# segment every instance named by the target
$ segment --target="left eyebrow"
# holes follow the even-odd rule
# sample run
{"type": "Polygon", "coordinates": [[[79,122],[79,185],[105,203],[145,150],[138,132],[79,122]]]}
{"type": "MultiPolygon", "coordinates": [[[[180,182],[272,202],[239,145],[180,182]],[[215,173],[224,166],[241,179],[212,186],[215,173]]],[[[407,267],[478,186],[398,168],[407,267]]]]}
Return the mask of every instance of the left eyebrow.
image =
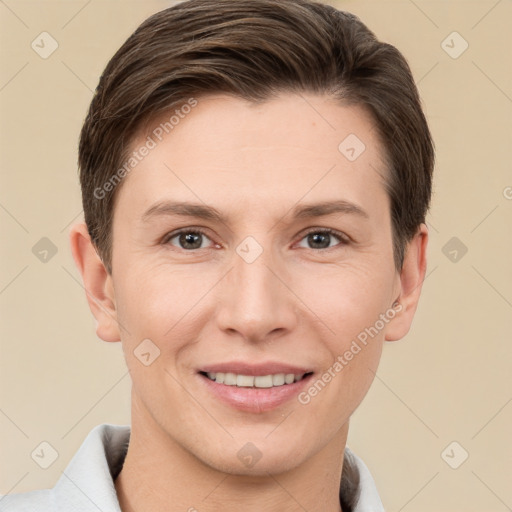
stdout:
{"type": "Polygon", "coordinates": [[[319,217],[329,215],[336,213],[351,214],[361,217],[365,219],[369,219],[369,214],[362,208],[356,204],[345,200],[337,200],[335,201],[329,201],[313,204],[299,205],[293,209],[292,217],[296,219],[303,219],[319,217]]]}

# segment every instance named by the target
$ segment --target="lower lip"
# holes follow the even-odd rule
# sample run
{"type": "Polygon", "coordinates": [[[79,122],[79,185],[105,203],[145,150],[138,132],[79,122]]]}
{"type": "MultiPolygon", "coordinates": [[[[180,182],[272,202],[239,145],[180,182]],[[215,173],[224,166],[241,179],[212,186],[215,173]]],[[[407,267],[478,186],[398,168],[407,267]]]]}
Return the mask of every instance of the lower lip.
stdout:
{"type": "Polygon", "coordinates": [[[221,401],[239,410],[247,412],[258,413],[269,411],[276,408],[290,400],[297,395],[307,384],[313,376],[313,373],[299,381],[270,388],[256,388],[232,386],[217,383],[204,375],[198,374],[201,380],[209,391],[217,397],[221,401]]]}

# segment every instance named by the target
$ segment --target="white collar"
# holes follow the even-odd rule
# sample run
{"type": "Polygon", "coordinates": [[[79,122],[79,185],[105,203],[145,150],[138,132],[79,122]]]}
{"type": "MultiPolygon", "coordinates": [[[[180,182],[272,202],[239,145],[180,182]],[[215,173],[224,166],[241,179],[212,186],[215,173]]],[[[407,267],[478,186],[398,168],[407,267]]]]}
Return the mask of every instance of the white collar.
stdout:
{"type": "MultiPolygon", "coordinates": [[[[95,427],[88,435],[66,468],[53,489],[3,496],[0,500],[0,510],[7,512],[19,512],[34,510],[45,512],[60,510],[87,512],[91,511],[121,512],[115,488],[114,481],[121,470],[127,451],[131,430],[129,426],[102,424],[95,427]]],[[[344,464],[349,464],[356,469],[356,483],[342,482],[342,488],[346,502],[353,497],[356,504],[350,512],[385,512],[373,479],[368,469],[362,460],[346,446],[344,464]],[[356,494],[360,496],[356,502],[356,494]]]]}

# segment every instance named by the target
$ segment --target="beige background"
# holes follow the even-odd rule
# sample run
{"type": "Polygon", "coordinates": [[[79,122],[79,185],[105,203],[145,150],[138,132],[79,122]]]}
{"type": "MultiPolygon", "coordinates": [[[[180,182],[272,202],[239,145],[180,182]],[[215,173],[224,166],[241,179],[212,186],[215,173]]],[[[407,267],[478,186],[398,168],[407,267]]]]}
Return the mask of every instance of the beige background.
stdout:
{"type": "MultiPolygon", "coordinates": [[[[370,467],[388,512],[497,512],[512,510],[512,390],[511,367],[512,269],[510,252],[512,248],[512,72],[512,2],[508,0],[380,1],[329,2],[359,15],[379,37],[397,46],[407,57],[418,82],[437,147],[435,194],[430,217],[429,272],[413,329],[404,341],[386,344],[380,368],[373,387],[351,421],[349,445],[370,467]],[[447,54],[441,43],[455,30],[470,44],[467,50],[456,59],[447,54]],[[455,236],[469,249],[455,261],[444,246],[455,236]],[[450,468],[441,455],[453,440],[460,444],[444,458],[454,465],[466,450],[470,457],[457,469],[450,468]]],[[[0,396],[0,493],[19,492],[53,485],[89,431],[99,423],[129,423],[129,379],[119,345],[99,341],[68,246],[68,226],[82,215],[76,167],[78,132],[101,71],[112,54],[145,17],[173,3],[160,1],[41,1],[7,0],[0,2],[1,40],[0,100],[1,116],[0,217],[1,233],[0,298],[1,331],[0,396]],[[60,46],[48,59],[42,59],[30,46],[42,31],[48,31],[60,46]],[[45,440],[58,451],[58,459],[47,469],[39,468],[30,455],[45,440]],[[42,237],[48,237],[59,252],[42,263],[31,250],[42,237]]],[[[446,41],[452,53],[462,50],[463,40],[452,36],[446,41]]]]}

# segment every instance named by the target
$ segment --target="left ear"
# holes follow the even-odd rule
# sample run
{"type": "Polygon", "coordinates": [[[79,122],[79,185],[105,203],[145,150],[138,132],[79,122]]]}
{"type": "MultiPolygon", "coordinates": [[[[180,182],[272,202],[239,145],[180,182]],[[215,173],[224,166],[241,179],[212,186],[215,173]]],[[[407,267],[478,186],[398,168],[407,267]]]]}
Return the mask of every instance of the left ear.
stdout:
{"type": "Polygon", "coordinates": [[[402,267],[400,274],[400,294],[396,299],[401,305],[394,308],[397,313],[391,322],[387,326],[385,337],[385,341],[396,341],[404,337],[410,329],[412,322],[419,300],[423,282],[425,278],[427,262],[426,259],[426,253],[428,242],[428,229],[425,224],[421,224],[416,234],[407,246],[402,267]]]}

